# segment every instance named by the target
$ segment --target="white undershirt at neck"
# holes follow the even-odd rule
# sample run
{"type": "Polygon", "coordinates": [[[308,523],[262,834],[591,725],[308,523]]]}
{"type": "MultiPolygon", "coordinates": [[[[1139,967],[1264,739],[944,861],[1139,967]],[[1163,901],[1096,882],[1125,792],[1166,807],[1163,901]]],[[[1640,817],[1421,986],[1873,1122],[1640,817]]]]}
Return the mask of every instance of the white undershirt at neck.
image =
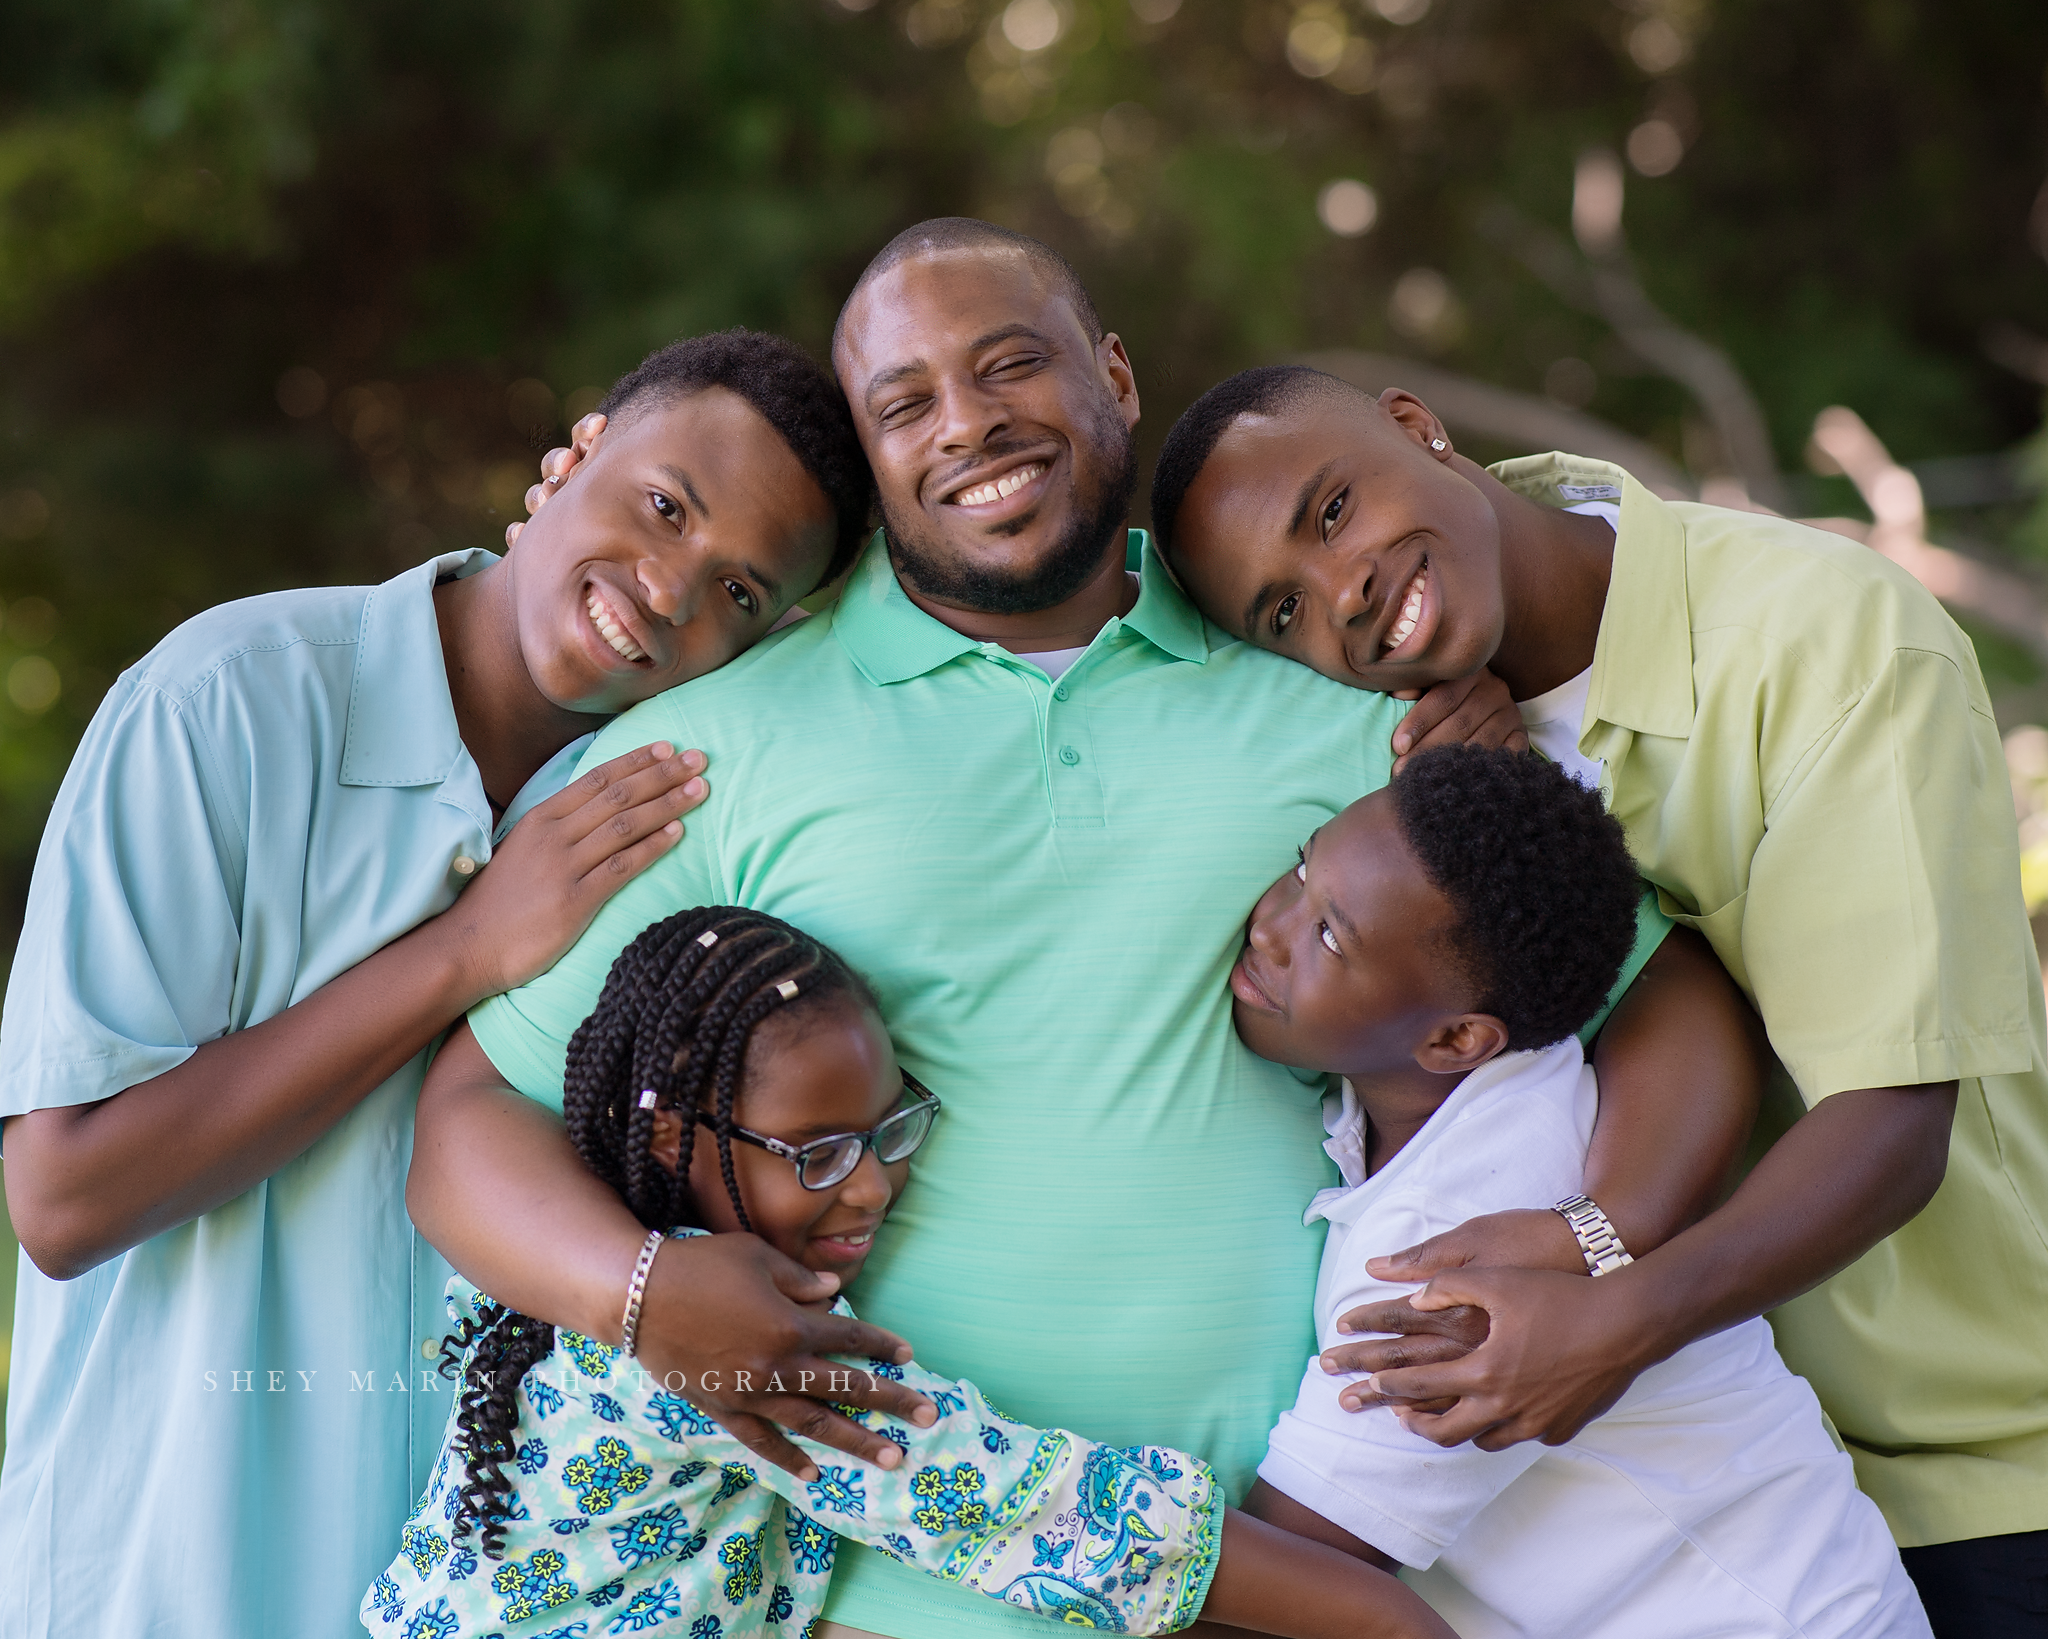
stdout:
{"type": "Polygon", "coordinates": [[[1050,679],[1057,680],[1086,651],[1088,644],[1075,647],[1033,652],[1014,652],[1019,659],[1029,662],[1045,672],[1050,679]]]}
{"type": "MultiPolygon", "coordinates": [[[[1533,746],[1584,787],[1598,790],[1603,764],[1585,756],[1577,749],[1590,689],[1591,671],[1591,666],[1570,680],[1538,696],[1516,703],[1533,746]]],[[[1614,503],[1597,501],[1564,508],[1567,512],[1600,517],[1618,534],[1620,507],[1614,503]]]]}

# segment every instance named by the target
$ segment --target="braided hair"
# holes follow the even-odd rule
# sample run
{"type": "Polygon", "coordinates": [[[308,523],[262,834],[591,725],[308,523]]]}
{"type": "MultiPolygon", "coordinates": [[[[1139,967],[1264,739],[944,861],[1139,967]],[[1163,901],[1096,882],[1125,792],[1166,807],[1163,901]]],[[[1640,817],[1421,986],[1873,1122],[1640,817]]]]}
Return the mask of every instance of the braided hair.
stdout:
{"type": "MultiPolygon", "coordinates": [[[[566,1054],[563,1113],[570,1139],[589,1168],[614,1189],[650,1231],[702,1225],[688,1182],[700,1114],[709,1119],[728,1196],[742,1228],[752,1229],[736,1180],[732,1155],[733,1107],[743,1084],[748,1043],[767,1018],[841,998],[875,1009],[869,987],[834,951],[783,921],[750,909],[722,906],[683,911],[645,929],[615,960],[594,1010],[572,1036],[566,1054]],[[680,1158],[673,1175],[651,1153],[656,1108],[674,1110],[681,1118],[680,1158]]],[[[553,1351],[555,1327],[502,1305],[485,1302],[478,1322],[465,1318],[442,1346],[441,1371],[452,1377],[470,1350],[461,1390],[455,1448],[465,1457],[466,1477],[451,1532],[455,1541],[479,1525],[485,1555],[501,1558],[512,1483],[504,1468],[516,1462],[517,1391],[528,1369],[553,1351]]]]}

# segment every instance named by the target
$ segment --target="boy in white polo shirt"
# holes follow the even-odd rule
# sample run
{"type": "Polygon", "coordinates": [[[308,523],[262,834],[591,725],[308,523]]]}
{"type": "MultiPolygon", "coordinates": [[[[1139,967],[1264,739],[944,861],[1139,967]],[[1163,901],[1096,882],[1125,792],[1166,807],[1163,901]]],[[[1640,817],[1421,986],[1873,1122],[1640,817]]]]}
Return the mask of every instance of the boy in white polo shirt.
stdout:
{"type": "MultiPolygon", "coordinates": [[[[1387,788],[1355,804],[1309,839],[1301,865],[1261,897],[1231,979],[1238,1034],[1260,1056],[1346,1077],[1327,1147],[1345,1182],[1316,1196],[1307,1216],[1330,1222],[1315,1304],[1321,1343],[1335,1344],[1338,1315],[1405,1290],[1368,1276],[1366,1259],[1488,1212],[1549,1206],[1577,1195],[1598,1104],[1595,1081],[1572,1032],[1599,1004],[1631,942],[1637,881],[1617,822],[1555,766],[1511,753],[1453,749],[1420,754],[1387,788]]],[[[1396,1568],[1468,1639],[1570,1634],[1576,1639],[1800,1636],[1804,1639],[1904,1639],[1930,1630],[1877,1508],[1856,1490],[1851,1461],[1832,1443],[1811,1388],[1785,1368],[1761,1319],[1692,1343],[1640,1376],[1618,1402],[1567,1445],[1444,1449],[1416,1432],[1430,1414],[1413,1409],[1348,1412],[1337,1400],[1346,1380],[1310,1361],[1295,1407],[1281,1416],[1247,1508],[1265,1519],[1396,1568]]],[[[1569,1215],[1592,1264],[1602,1258],[1599,1212],[1589,1204],[1569,1215]]]]}

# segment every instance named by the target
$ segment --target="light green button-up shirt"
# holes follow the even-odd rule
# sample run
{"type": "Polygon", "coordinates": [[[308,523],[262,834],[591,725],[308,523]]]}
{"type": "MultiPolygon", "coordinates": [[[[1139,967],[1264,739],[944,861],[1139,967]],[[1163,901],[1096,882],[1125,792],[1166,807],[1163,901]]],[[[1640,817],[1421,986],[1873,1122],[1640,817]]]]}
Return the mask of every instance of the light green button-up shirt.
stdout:
{"type": "MultiPolygon", "coordinates": [[[[1006,1414],[1119,1445],[1166,1442],[1206,1457],[1240,1496],[1314,1346],[1311,1308],[1322,1230],[1303,1226],[1304,1205],[1335,1177],[1321,1148],[1320,1092],[1237,1042],[1226,981],[1250,907],[1312,830],[1388,776],[1399,703],[1341,686],[1206,627],[1147,549],[1137,606],[1108,625],[1056,684],[1032,664],[951,631],[908,601],[879,546],[870,548],[837,606],[618,720],[588,755],[659,736],[707,750],[718,790],[676,849],[619,894],[554,972],[471,1016],[480,1044],[516,1087],[559,1108],[563,1053],[619,950],[647,924],[688,904],[739,903],[780,915],[834,946],[873,982],[904,1060],[948,1105],[853,1297],[864,1317],[907,1335],[930,1368],[974,1380],[1006,1414]]],[[[830,1613],[838,1622],[913,1639],[1043,1632],[1037,1620],[947,1587],[851,1543],[842,1546],[830,1613]]]]}
{"type": "Polygon", "coordinates": [[[1667,913],[1701,931],[1759,1010],[1790,1082],[1767,1119],[1778,1131],[1806,1105],[1845,1089],[1960,1081],[1946,1180],[1926,1211],[1843,1273],[1772,1316],[1783,1355],[1811,1380],[1903,1545],[2048,1528],[2048,1070],[2041,977],[2020,893],[2014,815],[1999,738],[1971,643],[1916,580],[1865,546],[1788,521],[1694,504],[1665,503],[1606,463],[1550,454],[1492,468],[1508,487],[1551,507],[1606,485],[1622,491],[1621,522],[1579,747],[1605,763],[1609,802],[1667,913]]]}
{"type": "MultiPolygon", "coordinates": [[[[183,1639],[339,1639],[360,1634],[356,1604],[385,1563],[438,1446],[450,1394],[426,1358],[448,1327],[440,1299],[448,1268],[411,1230],[402,1200],[424,1053],[378,1088],[304,1154],[235,1200],[64,1283],[20,1260],[4,1472],[0,1470],[0,1637],[86,1639],[171,1633],[183,1639]]],[[[438,577],[482,569],[492,555],[460,552],[419,566],[382,585],[285,592],[226,605],[186,623],[119,679],[95,715],[56,799],[42,844],[0,1025],[0,1115],[100,1101],[182,1064],[201,1044],[275,1015],[447,905],[491,849],[494,827],[480,777],[456,730],[431,594],[438,577]]],[[[497,830],[566,781],[584,740],[535,775],[497,830]]]]}

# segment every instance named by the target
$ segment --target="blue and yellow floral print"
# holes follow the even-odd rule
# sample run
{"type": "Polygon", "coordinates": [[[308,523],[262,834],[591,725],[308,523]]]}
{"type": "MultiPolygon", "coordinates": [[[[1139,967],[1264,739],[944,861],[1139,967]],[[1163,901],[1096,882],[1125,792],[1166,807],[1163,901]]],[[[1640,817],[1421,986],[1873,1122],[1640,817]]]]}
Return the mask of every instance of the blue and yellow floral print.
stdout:
{"type": "MultiPolygon", "coordinates": [[[[903,1445],[907,1461],[887,1472],[801,1439],[820,1472],[809,1483],[761,1462],[703,1413],[612,1348],[567,1331],[523,1380],[503,1556],[482,1557],[476,1531],[455,1542],[451,1528],[465,1474],[452,1418],[431,1481],[401,1533],[398,1556],[363,1597],[360,1617],[379,1639],[613,1639],[660,1632],[706,1639],[802,1639],[823,1607],[837,1536],[849,1535],[929,1574],[1065,1623],[1131,1633],[1171,1633],[1197,1617],[1216,1564],[1224,1504],[1208,1466],[1168,1448],[1112,1449],[1064,1431],[1031,1429],[999,1414],[972,1385],[939,1378],[919,1367],[869,1362],[848,1370],[897,1377],[930,1398],[942,1413],[932,1429],[908,1428],[847,1406],[841,1409],[903,1445]]],[[[487,1300],[460,1279],[450,1284],[450,1313],[476,1319],[487,1300]]]]}

